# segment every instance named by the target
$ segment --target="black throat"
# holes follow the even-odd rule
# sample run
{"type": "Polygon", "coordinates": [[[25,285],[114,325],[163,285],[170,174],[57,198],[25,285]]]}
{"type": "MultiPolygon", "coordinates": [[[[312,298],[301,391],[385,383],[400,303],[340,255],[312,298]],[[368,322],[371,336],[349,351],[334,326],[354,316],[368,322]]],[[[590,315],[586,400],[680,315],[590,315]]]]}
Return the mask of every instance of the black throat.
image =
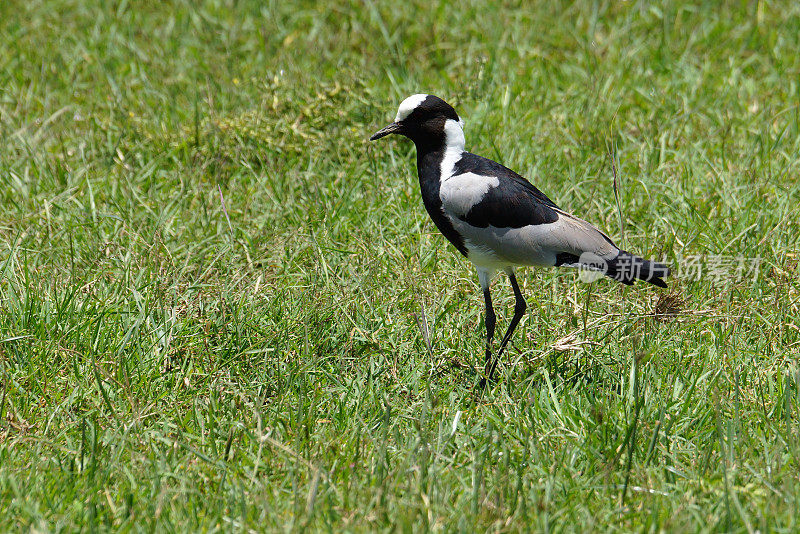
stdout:
{"type": "Polygon", "coordinates": [[[462,236],[457,232],[448,218],[444,214],[440,196],[441,174],[441,166],[445,153],[445,145],[443,137],[437,142],[425,143],[414,140],[417,150],[417,162],[419,181],[423,202],[428,213],[438,229],[457,249],[462,255],[467,256],[467,250],[462,236]]]}

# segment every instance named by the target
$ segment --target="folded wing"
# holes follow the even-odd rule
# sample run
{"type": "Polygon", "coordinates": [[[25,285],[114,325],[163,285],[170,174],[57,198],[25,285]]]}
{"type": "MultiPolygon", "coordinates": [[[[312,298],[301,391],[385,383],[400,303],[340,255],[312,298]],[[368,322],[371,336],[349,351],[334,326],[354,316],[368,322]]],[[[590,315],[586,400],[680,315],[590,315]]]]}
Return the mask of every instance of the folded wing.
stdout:
{"type": "Polygon", "coordinates": [[[508,265],[568,266],[594,268],[619,281],[628,285],[638,278],[660,286],[665,284],[660,278],[669,274],[668,266],[644,260],[619,249],[608,236],[591,224],[560,209],[544,194],[522,177],[496,162],[470,154],[466,154],[454,167],[454,175],[441,182],[440,193],[443,211],[456,229],[464,237],[470,260],[480,267],[497,268],[508,265]]]}

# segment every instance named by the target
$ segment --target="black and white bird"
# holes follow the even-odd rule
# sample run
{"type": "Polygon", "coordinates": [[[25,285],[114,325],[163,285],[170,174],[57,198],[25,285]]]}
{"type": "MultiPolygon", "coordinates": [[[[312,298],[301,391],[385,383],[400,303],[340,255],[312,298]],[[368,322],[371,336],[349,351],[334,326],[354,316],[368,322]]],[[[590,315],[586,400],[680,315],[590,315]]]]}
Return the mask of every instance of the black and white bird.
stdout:
{"type": "Polygon", "coordinates": [[[425,208],[441,233],[466,257],[475,265],[485,301],[486,348],[484,376],[481,381],[481,388],[492,378],[498,361],[527,307],[515,276],[514,266],[575,267],[597,271],[628,286],[638,279],[660,287],[667,287],[663,280],[670,272],[667,265],[642,259],[618,248],[610,238],[591,224],[562,210],[542,192],[517,173],[492,160],[466,152],[462,120],[448,103],[434,95],[416,94],[405,99],[400,105],[394,122],[372,135],[370,141],[395,133],[413,140],[416,147],[419,182],[425,208]],[[490,281],[498,269],[507,272],[515,297],[514,315],[498,349],[497,356],[492,360],[492,347],[496,319],[490,295],[490,281]]]}

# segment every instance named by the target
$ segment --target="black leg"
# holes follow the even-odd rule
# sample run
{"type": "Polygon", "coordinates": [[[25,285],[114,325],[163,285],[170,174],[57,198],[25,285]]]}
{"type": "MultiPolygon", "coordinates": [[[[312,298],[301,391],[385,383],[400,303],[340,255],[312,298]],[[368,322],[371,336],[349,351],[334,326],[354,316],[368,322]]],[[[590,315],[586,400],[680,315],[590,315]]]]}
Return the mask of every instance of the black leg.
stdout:
{"type": "Polygon", "coordinates": [[[489,287],[484,287],[485,309],[486,339],[485,358],[485,365],[484,376],[481,380],[479,387],[484,389],[486,382],[486,375],[489,371],[491,366],[492,346],[496,322],[496,316],[493,309],[489,287]]]}
{"type": "Polygon", "coordinates": [[[497,354],[489,370],[486,380],[491,380],[500,357],[502,353],[527,309],[527,304],[520,290],[515,276],[512,270],[508,273],[515,297],[515,303],[514,314],[507,331],[502,340],[497,354]]]}

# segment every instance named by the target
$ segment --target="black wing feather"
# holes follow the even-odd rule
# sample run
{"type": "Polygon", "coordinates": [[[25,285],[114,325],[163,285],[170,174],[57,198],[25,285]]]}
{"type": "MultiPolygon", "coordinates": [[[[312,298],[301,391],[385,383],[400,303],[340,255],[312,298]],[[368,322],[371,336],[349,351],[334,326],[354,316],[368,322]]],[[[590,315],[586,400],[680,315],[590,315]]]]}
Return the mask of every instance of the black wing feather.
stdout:
{"type": "Polygon", "coordinates": [[[461,159],[455,164],[453,175],[472,173],[483,176],[498,177],[499,186],[491,188],[481,200],[470,209],[461,219],[474,227],[519,228],[526,226],[553,223],[559,219],[558,208],[546,195],[517,173],[492,160],[469,153],[464,153],[461,159]]]}

